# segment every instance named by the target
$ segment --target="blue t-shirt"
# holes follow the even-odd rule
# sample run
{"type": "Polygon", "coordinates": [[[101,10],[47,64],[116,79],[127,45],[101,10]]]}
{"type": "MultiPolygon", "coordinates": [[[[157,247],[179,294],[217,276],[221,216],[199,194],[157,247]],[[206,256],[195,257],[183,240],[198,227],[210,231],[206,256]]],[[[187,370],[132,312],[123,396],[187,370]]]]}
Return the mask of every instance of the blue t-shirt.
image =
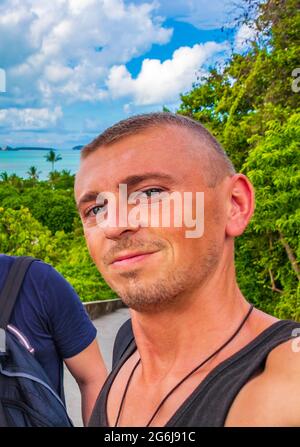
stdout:
{"type": "MultiPolygon", "coordinates": [[[[64,401],[63,384],[63,360],[74,356],[84,350],[96,337],[96,329],[91,322],[77,294],[68,282],[52,266],[40,261],[36,261],[31,264],[26,275],[11,317],[10,324],[20,330],[34,349],[34,355],[43,367],[58,394],[64,401]]],[[[3,286],[9,269],[12,264],[14,257],[0,255],[0,290],[3,286]]]]}

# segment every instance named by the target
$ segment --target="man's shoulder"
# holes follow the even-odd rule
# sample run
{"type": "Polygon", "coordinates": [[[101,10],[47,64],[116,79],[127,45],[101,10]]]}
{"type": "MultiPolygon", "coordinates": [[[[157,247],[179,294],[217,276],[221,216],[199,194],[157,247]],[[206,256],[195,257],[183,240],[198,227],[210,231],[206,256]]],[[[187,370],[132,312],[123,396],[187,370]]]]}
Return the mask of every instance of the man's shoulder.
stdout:
{"type": "Polygon", "coordinates": [[[264,342],[262,346],[267,348],[268,352],[267,356],[265,358],[263,374],[270,375],[283,374],[288,371],[300,367],[300,323],[289,319],[285,320],[281,320],[274,317],[261,311],[256,311],[261,330],[258,335],[257,340],[264,336],[264,342]]]}
{"type": "Polygon", "coordinates": [[[282,425],[296,426],[300,426],[300,383],[299,379],[300,375],[300,337],[293,337],[293,338],[283,342],[274,348],[269,354],[266,360],[265,369],[257,383],[256,398],[259,393],[262,401],[269,402],[273,407],[273,413],[278,419],[282,418],[282,425]]]}
{"type": "MultiPolygon", "coordinates": [[[[268,374],[280,377],[285,376],[292,378],[295,373],[299,382],[300,366],[300,336],[295,336],[290,339],[283,342],[274,348],[269,354],[266,361],[265,369],[265,373],[268,374]]],[[[297,335],[300,334],[298,330],[297,335]]],[[[300,381],[299,384],[300,387],[300,381]]]]}
{"type": "Polygon", "coordinates": [[[291,330],[289,336],[287,336],[270,351],[265,359],[264,365],[263,369],[253,376],[240,390],[233,403],[228,414],[226,425],[231,426],[300,426],[300,383],[299,379],[300,373],[300,337],[296,335],[300,333],[297,323],[291,324],[286,323],[286,327],[291,330]]]}

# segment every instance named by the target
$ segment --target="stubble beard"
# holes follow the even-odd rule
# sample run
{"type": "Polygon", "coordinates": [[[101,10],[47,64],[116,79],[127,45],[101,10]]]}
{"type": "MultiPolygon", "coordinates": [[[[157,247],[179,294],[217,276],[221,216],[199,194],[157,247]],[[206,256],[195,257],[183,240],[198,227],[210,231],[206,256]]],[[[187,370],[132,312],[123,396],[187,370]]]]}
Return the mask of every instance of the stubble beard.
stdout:
{"type": "Polygon", "coordinates": [[[175,306],[188,296],[189,292],[196,288],[200,289],[202,285],[216,268],[220,256],[218,246],[212,242],[205,256],[205,260],[200,258],[193,267],[188,269],[183,267],[167,271],[150,281],[144,281],[142,274],[139,270],[134,270],[130,272],[123,272],[119,274],[126,280],[126,286],[113,285],[113,288],[124,303],[130,308],[138,312],[142,312],[153,313],[162,311],[175,306]]]}

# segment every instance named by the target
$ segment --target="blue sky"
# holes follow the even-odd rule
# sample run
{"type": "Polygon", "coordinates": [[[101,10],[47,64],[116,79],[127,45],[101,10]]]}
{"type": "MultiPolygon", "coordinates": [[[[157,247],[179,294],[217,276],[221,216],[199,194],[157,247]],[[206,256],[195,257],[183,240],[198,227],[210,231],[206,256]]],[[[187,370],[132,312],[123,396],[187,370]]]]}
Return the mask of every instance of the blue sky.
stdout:
{"type": "Polygon", "coordinates": [[[205,73],[210,65],[217,61],[222,62],[230,50],[232,44],[236,51],[241,51],[250,31],[246,28],[234,29],[233,20],[240,12],[236,5],[241,4],[243,0],[153,0],[52,0],[48,3],[37,0],[0,0],[0,68],[6,72],[6,92],[0,92],[0,146],[10,146],[26,145],[54,147],[61,149],[87,143],[107,127],[117,121],[133,114],[161,110],[164,105],[175,111],[180,101],[180,93],[189,92],[198,74],[205,73]],[[225,32],[220,31],[225,25],[225,32]]]}

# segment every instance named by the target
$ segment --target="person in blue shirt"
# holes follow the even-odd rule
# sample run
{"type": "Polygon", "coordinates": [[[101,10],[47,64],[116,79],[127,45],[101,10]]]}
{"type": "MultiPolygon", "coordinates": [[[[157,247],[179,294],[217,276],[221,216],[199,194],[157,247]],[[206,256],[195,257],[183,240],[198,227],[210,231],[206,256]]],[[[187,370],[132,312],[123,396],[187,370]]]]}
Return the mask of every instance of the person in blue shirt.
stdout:
{"type": "MultiPolygon", "coordinates": [[[[81,393],[83,424],[87,425],[92,410],[97,397],[106,377],[107,373],[96,338],[96,329],[90,320],[77,294],[68,282],[53,267],[41,261],[33,261],[26,275],[9,324],[11,328],[19,331],[24,335],[31,350],[46,372],[55,390],[64,402],[63,373],[63,361],[77,382],[81,393]]],[[[6,278],[15,257],[0,254],[0,290],[3,286],[6,278]]]]}

